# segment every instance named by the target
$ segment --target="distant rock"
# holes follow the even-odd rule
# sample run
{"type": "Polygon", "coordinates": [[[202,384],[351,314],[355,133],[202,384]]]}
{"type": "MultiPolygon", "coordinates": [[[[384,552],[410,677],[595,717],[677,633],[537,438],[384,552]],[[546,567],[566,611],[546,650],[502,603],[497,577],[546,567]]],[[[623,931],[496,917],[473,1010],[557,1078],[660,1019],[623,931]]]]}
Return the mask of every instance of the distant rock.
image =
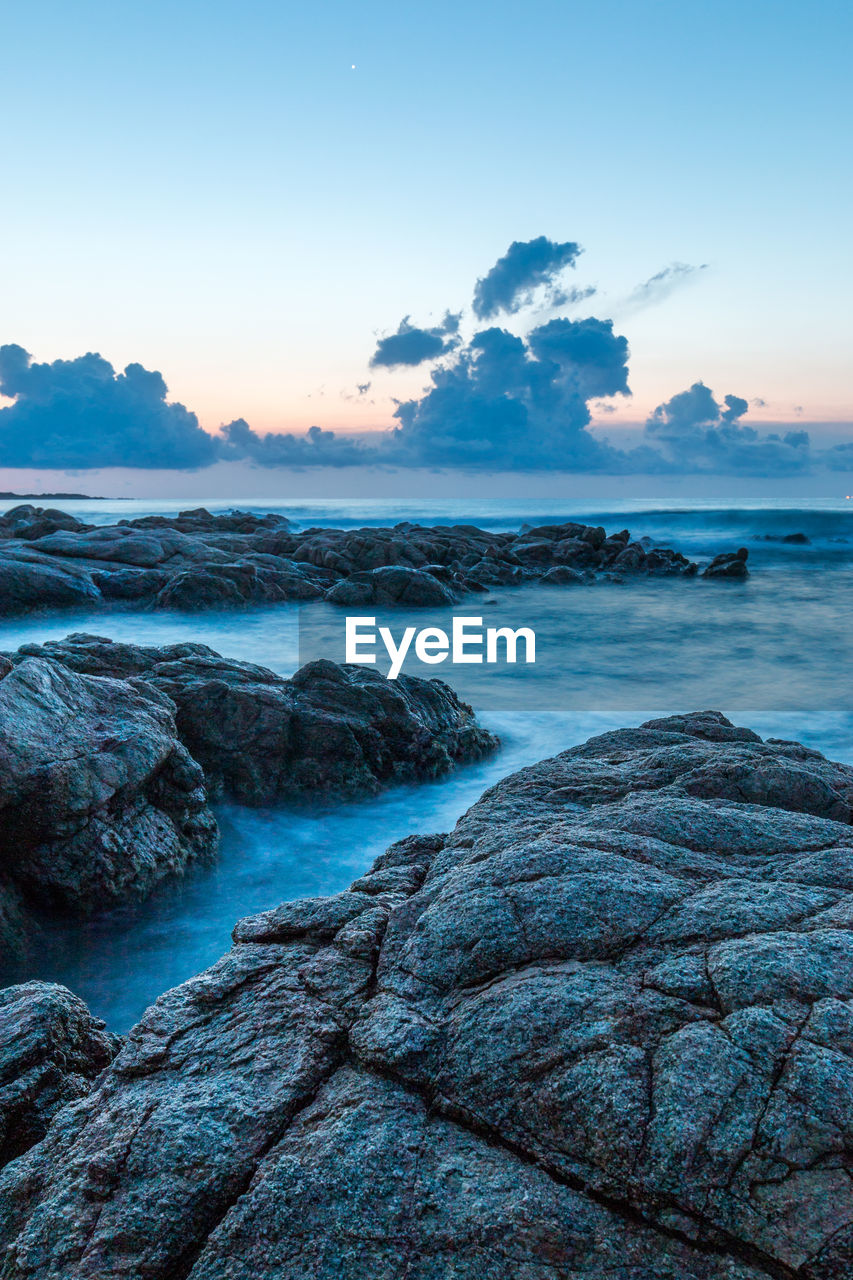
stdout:
{"type": "Polygon", "coordinates": [[[57,509],[36,507],[24,503],[0,515],[0,537],[13,537],[26,540],[34,540],[58,531],[86,532],[91,528],[72,515],[57,509]]]}
{"type": "MultiPolygon", "coordinates": [[[[511,532],[492,532],[469,525],[422,526],[406,522],[387,528],[294,530],[284,516],[237,511],[217,516],[202,508],[182,512],[177,516],[147,516],[108,526],[86,526],[65,513],[22,506],[0,518],[0,614],[80,604],[107,606],[129,601],[143,607],[190,611],[322,598],[342,607],[383,606],[423,608],[451,605],[469,594],[540,581],[557,568],[572,570],[588,581],[629,575],[694,577],[699,567],[677,550],[653,546],[648,538],[632,543],[627,529],[608,535],[603,527],[570,522],[511,532]]],[[[737,560],[737,556],[718,557],[704,577],[745,576],[745,565],[724,571],[721,560],[737,560]]],[[[571,574],[553,574],[547,585],[577,583],[571,574]]]]}
{"type": "Polygon", "coordinates": [[[449,836],[417,836],[394,845],[345,894],[290,903],[237,923],[234,948],[206,973],[163,996],[147,1013],[86,1097],[57,1112],[45,1138],[0,1175],[0,1232],[5,1280],[91,1280],[133,1275],[153,1280],[340,1280],[518,1277],[527,1280],[844,1280],[853,1254],[853,1015],[853,770],[796,743],[761,739],[714,711],[670,717],[607,734],[507,778],[472,807],[449,836]]]}
{"type": "Polygon", "coordinates": [[[785,535],[776,535],[768,534],[760,535],[761,541],[777,542],[796,545],[810,545],[811,539],[803,532],[796,532],[785,535]]]}
{"type": "Polygon", "coordinates": [[[703,571],[701,576],[705,578],[719,578],[742,579],[748,576],[747,562],[749,549],[741,547],[734,554],[724,553],[716,556],[703,571]]]}
{"type": "Polygon", "coordinates": [[[460,763],[476,760],[496,749],[499,740],[476,723],[473,711],[442,681],[403,676],[392,682],[366,666],[341,666],[327,660],[307,664],[289,680],[254,664],[223,658],[202,644],[182,644],[157,648],[115,643],[103,638],[81,634],[40,646],[29,644],[10,657],[14,663],[44,657],[83,674],[131,680],[134,689],[158,691],[176,708],[177,733],[192,757],[202,765],[209,794],[255,805],[291,801],[342,799],[371,794],[392,783],[421,781],[441,776],[460,763]]]}

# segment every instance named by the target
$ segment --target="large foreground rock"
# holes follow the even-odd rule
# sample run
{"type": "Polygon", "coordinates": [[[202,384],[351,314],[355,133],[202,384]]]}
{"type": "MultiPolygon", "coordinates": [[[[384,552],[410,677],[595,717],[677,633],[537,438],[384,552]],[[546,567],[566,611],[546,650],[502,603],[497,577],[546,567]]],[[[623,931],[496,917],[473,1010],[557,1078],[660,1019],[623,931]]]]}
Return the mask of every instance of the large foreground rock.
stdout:
{"type": "MultiPolygon", "coordinates": [[[[178,517],[152,516],[96,527],[85,525],[66,513],[23,505],[0,517],[0,614],[67,606],[113,606],[128,602],[157,609],[196,610],[322,598],[345,607],[379,606],[445,607],[474,592],[544,581],[552,587],[629,576],[695,577],[699,566],[675,549],[653,546],[648,538],[633,542],[627,529],[608,535],[604,529],[571,521],[514,532],[493,532],[469,525],[427,526],[403,523],[387,528],[293,530],[284,516],[236,512],[216,517],[203,509],[179,513],[178,517]]],[[[709,579],[747,576],[745,552],[717,557],[706,575],[709,579]]]]}
{"type": "Polygon", "coordinates": [[[221,657],[206,645],[187,643],[157,648],[118,643],[97,636],[74,634],[61,641],[25,646],[10,658],[13,663],[44,657],[80,673],[130,680],[136,690],[156,690],[176,706],[177,732],[193,758],[203,766],[209,794],[253,805],[371,795],[387,784],[433,779],[447,772],[457,764],[475,760],[496,749],[499,740],[477,724],[473,712],[443,681],[402,676],[393,682],[369,667],[318,661],[306,665],[288,680],[260,666],[221,657]]]}
{"type": "Polygon", "coordinates": [[[5,1280],[144,1277],[148,1280],[336,1280],[583,1277],[587,1280],[843,1280],[853,1266],[853,890],[853,771],[794,743],[761,740],[713,713],[676,717],[605,735],[505,780],[482,798],[447,837],[414,837],[393,847],[346,894],[288,904],[237,924],[234,949],[208,972],[159,999],[88,1096],[59,1111],[42,1143],[8,1166],[0,1181],[0,1226],[5,1280]]]}
{"type": "Polygon", "coordinates": [[[59,663],[26,656],[14,666],[4,659],[0,664],[0,898],[7,927],[4,943],[15,942],[19,906],[86,914],[144,894],[165,877],[214,852],[218,832],[207,802],[202,771],[178,739],[172,703],[154,687],[134,687],[126,682],[77,674],[59,663]]]}

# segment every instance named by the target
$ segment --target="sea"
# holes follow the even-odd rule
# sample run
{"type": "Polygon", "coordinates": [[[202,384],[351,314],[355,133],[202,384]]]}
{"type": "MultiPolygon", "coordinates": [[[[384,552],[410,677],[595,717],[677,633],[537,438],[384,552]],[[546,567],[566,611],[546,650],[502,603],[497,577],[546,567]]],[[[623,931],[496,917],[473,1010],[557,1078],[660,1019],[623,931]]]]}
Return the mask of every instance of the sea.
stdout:
{"type": "MultiPolygon", "coordinates": [[[[484,790],[503,776],[609,729],[672,713],[712,708],[766,736],[797,740],[853,764],[853,667],[850,662],[853,591],[853,500],[732,507],[696,502],[619,501],[607,504],[552,500],[374,500],[239,503],[239,509],[284,514],[297,529],[377,527],[406,522],[510,530],[577,519],[680,550],[696,559],[744,546],[749,550],[750,577],[744,581],[641,579],[565,588],[507,588],[467,598],[452,610],[376,610],[377,625],[450,628],[452,614],[481,618],[484,626],[530,627],[536,634],[536,663],[429,667],[411,660],[403,671],[447,680],[503,742],[498,754],[433,783],[389,789],[378,797],[342,805],[253,809],[231,804],[216,807],[222,835],[219,858],[140,902],[85,922],[50,925],[33,956],[0,968],[0,986],[35,978],[60,982],[77,992],[113,1031],[125,1032],[159,994],[204,969],[228,949],[235,920],[293,898],[332,894],[348,887],[392,841],[414,832],[447,831],[484,790]]],[[[322,601],[186,614],[128,608],[0,618],[0,652],[80,631],[153,646],[191,639],[287,675],[311,657],[343,658],[344,611],[322,601]]],[[[234,503],[215,501],[157,502],[150,500],[73,500],[55,504],[95,525],[202,506],[215,513],[234,510],[234,503]]]]}

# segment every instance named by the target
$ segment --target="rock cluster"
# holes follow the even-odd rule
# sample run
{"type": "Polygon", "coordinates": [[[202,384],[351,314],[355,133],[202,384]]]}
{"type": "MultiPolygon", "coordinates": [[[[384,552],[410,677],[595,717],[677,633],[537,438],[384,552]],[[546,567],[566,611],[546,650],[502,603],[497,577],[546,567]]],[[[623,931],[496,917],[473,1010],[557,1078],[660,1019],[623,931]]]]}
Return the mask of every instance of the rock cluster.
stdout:
{"type": "Polygon", "coordinates": [[[413,837],[392,847],[363,878],[337,897],[291,903],[237,924],[234,949],[210,970],[164,996],[150,1009],[88,1095],[57,1113],[43,1141],[8,1166],[0,1179],[0,1236],[5,1280],[70,1280],[138,1276],[154,1280],[255,1280],[521,1277],[525,1280],[843,1280],[853,1261],[853,771],[795,743],[761,739],[713,712],[667,718],[603,736],[507,779],[482,797],[448,836],[413,837]]]}
{"type": "Polygon", "coordinates": [[[392,682],[370,668],[319,661],[304,666],[289,680],[253,664],[224,659],[204,645],[190,643],[157,648],[123,644],[85,634],[0,655],[0,944],[20,951],[32,928],[32,910],[85,915],[149,893],[159,882],[216,853],[217,829],[208,801],[223,798],[249,804],[349,799],[372,794],[391,784],[429,780],[495,750],[499,740],[476,723],[473,712],[444,682],[403,676],[392,682]]]}
{"type": "MultiPolygon", "coordinates": [[[[677,551],[631,540],[627,529],[608,535],[604,529],[572,522],[526,529],[519,533],[496,533],[465,525],[427,527],[406,523],[387,528],[293,530],[285,517],[238,512],[214,517],[204,509],[122,521],[113,526],[89,526],[62,512],[21,505],[0,518],[0,614],[40,607],[88,606],[125,601],[153,608],[189,610],[255,603],[321,599],[345,606],[384,604],[424,607],[451,604],[468,593],[540,581],[557,587],[623,575],[694,576],[699,567],[677,551]]],[[[737,569],[724,573],[712,565],[703,577],[745,576],[745,551],[726,558],[738,563],[737,569]]]]}
{"type": "Polygon", "coordinates": [[[477,724],[473,711],[442,680],[402,676],[392,682],[370,667],[319,660],[305,665],[289,680],[255,664],[224,658],[203,644],[185,643],[158,648],[119,643],[97,636],[75,634],[43,645],[25,645],[8,659],[15,664],[41,657],[82,674],[128,681],[134,690],[161,694],[175,710],[177,735],[194,760],[202,766],[208,795],[253,805],[310,800],[348,799],[373,794],[390,784],[431,780],[450,771],[455,765],[479,759],[497,748],[498,738],[477,724]]]}

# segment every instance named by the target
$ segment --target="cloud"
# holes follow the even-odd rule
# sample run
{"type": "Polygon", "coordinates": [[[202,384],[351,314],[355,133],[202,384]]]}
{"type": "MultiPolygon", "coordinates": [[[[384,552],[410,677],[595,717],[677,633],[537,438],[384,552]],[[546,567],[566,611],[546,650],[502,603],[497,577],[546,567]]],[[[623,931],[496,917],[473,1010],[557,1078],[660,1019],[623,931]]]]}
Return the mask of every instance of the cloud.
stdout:
{"type": "Polygon", "coordinates": [[[534,290],[543,285],[550,285],[561,271],[574,265],[582,250],[576,242],[557,243],[542,235],[527,242],[515,241],[485,276],[476,282],[472,307],[475,315],[479,320],[489,320],[503,312],[513,314],[529,301],[534,290]]]}
{"type": "Polygon", "coordinates": [[[559,308],[565,306],[574,305],[596,294],[596,287],[589,286],[584,288],[568,288],[554,287],[549,293],[547,301],[549,306],[553,308],[559,308]]]}
{"type": "Polygon", "coordinates": [[[416,366],[451,352],[458,344],[458,329],[461,316],[447,311],[441,325],[427,329],[412,326],[409,316],[404,317],[395,333],[379,340],[376,350],[370,361],[370,367],[375,368],[385,367],[416,366]]]}
{"type": "Polygon", "coordinates": [[[682,472],[734,473],[764,475],[778,475],[807,470],[812,462],[808,432],[803,431],[760,435],[754,428],[742,424],[740,420],[749,409],[747,399],[729,394],[719,404],[710,389],[700,381],[657,407],[646,422],[645,435],[647,442],[653,445],[664,469],[682,472]]]}
{"type": "MultiPolygon", "coordinates": [[[[113,466],[188,469],[228,460],[268,468],[375,465],[500,471],[544,469],[575,472],[778,475],[806,471],[817,465],[838,469],[853,468],[853,441],[828,450],[813,449],[806,431],[761,434],[743,421],[751,402],[730,393],[719,400],[701,380],[658,406],[649,417],[638,448],[620,448],[592,429],[592,415],[613,412],[613,397],[628,396],[628,339],[615,332],[612,319],[555,317],[519,336],[498,325],[480,327],[467,342],[460,333],[461,314],[448,311],[440,324],[423,329],[404,317],[396,332],[379,340],[370,366],[390,368],[436,361],[423,394],[395,404],[395,429],[358,439],[314,426],[304,435],[257,432],[241,417],[210,435],[184,405],[170,402],[162,375],[131,363],[120,373],[96,353],[38,365],[20,345],[0,346],[0,393],[13,402],[0,410],[0,466],[78,470],[113,466]]],[[[473,311],[480,318],[519,311],[536,289],[544,289],[551,306],[567,306],[593,295],[594,289],[565,288],[557,277],[582,252],[575,242],[556,243],[544,237],[515,243],[476,286],[473,311]]],[[[658,300],[703,268],[673,262],[632,293],[636,305],[658,300]]],[[[372,390],[367,380],[356,387],[359,398],[372,390]]]]}
{"type": "Polygon", "coordinates": [[[100,355],[91,353],[69,360],[37,364],[20,345],[0,345],[0,393],[14,402],[0,411],[0,467],[42,467],[64,470],[116,467],[167,469],[198,469],[223,460],[245,460],[263,466],[350,465],[364,461],[364,450],[355,442],[315,426],[304,436],[255,433],[243,419],[228,424],[217,437],[201,429],[195,414],[180,404],[167,403],[168,390],[162,375],[133,362],[120,374],[100,355]]]}
{"type": "Polygon", "coordinates": [[[358,465],[373,460],[368,449],[353,440],[313,425],[305,435],[273,433],[256,433],[244,419],[237,419],[223,427],[219,445],[219,458],[225,461],[245,461],[265,467],[343,466],[358,465]]]}
{"type": "Polygon", "coordinates": [[[627,299],[627,307],[632,310],[638,310],[643,307],[656,304],[663,301],[684,284],[694,279],[698,273],[708,269],[708,263],[697,266],[675,261],[635,287],[627,299]]]}
{"type": "Polygon", "coordinates": [[[628,340],[613,333],[612,322],[590,319],[576,321],[556,319],[535,329],[524,340],[496,326],[477,333],[452,364],[436,369],[431,376],[432,386],[423,397],[401,403],[394,414],[400,424],[393,438],[392,451],[396,459],[409,465],[459,466],[489,469],[534,469],[543,467],[588,470],[621,469],[616,451],[595,439],[587,429],[591,419],[588,400],[601,395],[627,394],[628,340]]]}
{"type": "Polygon", "coordinates": [[[72,359],[37,364],[20,345],[0,345],[0,393],[14,402],[0,411],[0,465],[8,467],[47,467],[63,469],[120,466],[147,468],[192,468],[206,466],[217,459],[218,445],[214,438],[202,430],[195,415],[179,403],[166,403],[167,387],[162,375],[133,362],[120,374],[99,354],[91,353],[72,359]]]}

